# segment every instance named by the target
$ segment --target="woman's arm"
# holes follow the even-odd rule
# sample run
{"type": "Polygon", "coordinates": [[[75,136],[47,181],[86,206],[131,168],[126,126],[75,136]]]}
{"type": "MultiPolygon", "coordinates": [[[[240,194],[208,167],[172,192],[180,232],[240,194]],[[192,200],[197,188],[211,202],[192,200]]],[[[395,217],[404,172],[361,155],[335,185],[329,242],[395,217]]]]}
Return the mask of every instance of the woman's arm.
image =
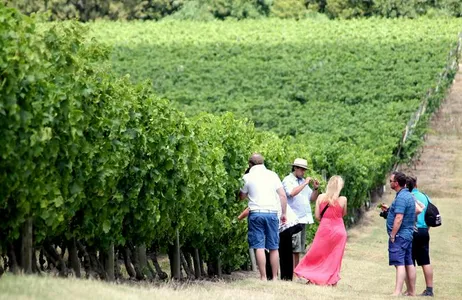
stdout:
{"type": "Polygon", "coordinates": [[[315,210],[315,217],[319,222],[320,220],[320,213],[319,209],[320,203],[322,200],[324,194],[320,194],[322,195],[319,195],[316,201],[315,210]]]}
{"type": "Polygon", "coordinates": [[[343,205],[343,216],[346,216],[347,214],[347,198],[345,197],[341,197],[344,198],[343,205]]]}

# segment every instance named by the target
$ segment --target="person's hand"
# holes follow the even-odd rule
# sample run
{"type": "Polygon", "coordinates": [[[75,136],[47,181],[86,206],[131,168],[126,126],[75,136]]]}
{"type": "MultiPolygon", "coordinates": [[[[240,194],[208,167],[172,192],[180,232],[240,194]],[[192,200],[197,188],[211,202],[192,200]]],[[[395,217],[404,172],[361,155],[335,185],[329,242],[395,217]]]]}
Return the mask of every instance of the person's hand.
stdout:
{"type": "Polygon", "coordinates": [[[383,203],[380,203],[378,206],[383,212],[388,211],[389,207],[389,206],[383,203]]]}
{"type": "Polygon", "coordinates": [[[389,206],[383,203],[381,203],[377,205],[377,208],[380,208],[381,211],[379,215],[385,219],[387,219],[388,216],[389,206]]]}
{"type": "Polygon", "coordinates": [[[393,244],[395,241],[395,237],[391,235],[390,236],[390,240],[393,244]]]}
{"type": "Polygon", "coordinates": [[[306,184],[304,185],[308,185],[312,180],[312,178],[310,177],[308,177],[306,178],[304,183],[306,184]]]}
{"type": "Polygon", "coordinates": [[[285,224],[287,221],[286,215],[284,214],[282,214],[280,218],[282,224],[285,224]]]}
{"type": "Polygon", "coordinates": [[[320,185],[318,180],[314,179],[313,182],[313,188],[316,190],[318,190],[319,186],[320,185]]]}

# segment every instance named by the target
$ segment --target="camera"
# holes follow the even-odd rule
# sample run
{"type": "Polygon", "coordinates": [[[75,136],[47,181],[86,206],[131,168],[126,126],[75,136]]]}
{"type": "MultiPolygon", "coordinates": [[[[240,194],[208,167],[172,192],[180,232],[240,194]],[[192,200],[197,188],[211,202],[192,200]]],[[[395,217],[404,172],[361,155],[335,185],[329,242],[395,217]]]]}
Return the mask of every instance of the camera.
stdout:
{"type": "Polygon", "coordinates": [[[380,212],[380,214],[379,215],[385,219],[387,219],[388,214],[388,210],[380,212]]]}

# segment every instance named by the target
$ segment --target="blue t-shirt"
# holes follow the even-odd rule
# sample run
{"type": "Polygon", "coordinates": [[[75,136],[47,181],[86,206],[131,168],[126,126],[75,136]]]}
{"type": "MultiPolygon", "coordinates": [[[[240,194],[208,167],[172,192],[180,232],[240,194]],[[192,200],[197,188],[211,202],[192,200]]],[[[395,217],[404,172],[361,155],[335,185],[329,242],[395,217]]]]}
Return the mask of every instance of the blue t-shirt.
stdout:
{"type": "Polygon", "coordinates": [[[404,188],[397,193],[395,199],[391,205],[389,209],[387,220],[387,231],[389,235],[392,230],[396,214],[403,214],[403,220],[397,235],[407,240],[412,240],[413,236],[414,225],[415,217],[415,201],[408,189],[404,188]]]}
{"type": "Polygon", "coordinates": [[[428,199],[426,195],[418,190],[419,189],[415,188],[412,191],[412,193],[418,201],[422,203],[425,207],[423,211],[417,216],[417,220],[416,227],[419,228],[428,228],[428,227],[425,221],[425,214],[427,209],[428,203],[428,199]]]}

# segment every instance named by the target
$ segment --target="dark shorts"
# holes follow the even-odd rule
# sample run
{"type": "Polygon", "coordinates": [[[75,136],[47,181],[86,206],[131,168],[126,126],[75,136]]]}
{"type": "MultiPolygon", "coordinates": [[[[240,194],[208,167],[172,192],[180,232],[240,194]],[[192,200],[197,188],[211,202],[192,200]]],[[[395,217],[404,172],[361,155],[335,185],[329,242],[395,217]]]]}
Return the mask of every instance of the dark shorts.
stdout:
{"type": "Polygon", "coordinates": [[[414,265],[412,257],[412,241],[406,240],[399,236],[397,236],[393,244],[390,239],[389,242],[388,248],[389,254],[389,265],[397,266],[414,265]]]}
{"type": "Polygon", "coordinates": [[[279,219],[276,213],[266,213],[250,212],[248,219],[248,239],[249,247],[255,249],[260,249],[277,250],[279,247],[279,219]]]}
{"type": "Polygon", "coordinates": [[[430,264],[429,249],[429,244],[430,238],[428,228],[419,228],[417,232],[414,232],[413,239],[412,253],[413,257],[413,261],[416,262],[418,266],[428,265],[430,264]]]}

